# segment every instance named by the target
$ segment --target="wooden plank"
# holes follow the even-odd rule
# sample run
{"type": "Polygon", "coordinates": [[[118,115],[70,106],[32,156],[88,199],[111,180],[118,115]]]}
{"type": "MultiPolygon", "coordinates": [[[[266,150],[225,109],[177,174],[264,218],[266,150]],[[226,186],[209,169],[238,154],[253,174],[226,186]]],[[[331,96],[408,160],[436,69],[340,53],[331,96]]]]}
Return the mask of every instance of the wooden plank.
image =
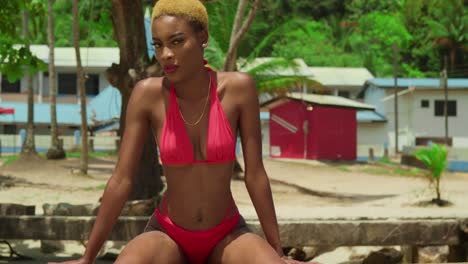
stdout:
{"type": "MultiPolygon", "coordinates": [[[[298,221],[279,220],[280,234],[283,246],[306,246],[324,245],[343,246],[378,245],[459,245],[463,237],[461,228],[461,224],[466,222],[466,218],[462,220],[454,219],[422,219],[400,220],[365,220],[361,221],[355,220],[324,221],[311,219],[298,221]]],[[[39,216],[0,216],[0,239],[30,239],[53,240],[87,240],[94,221],[95,217],[39,216]]],[[[142,232],[147,223],[148,217],[120,217],[108,240],[123,241],[128,241],[142,232]]],[[[256,233],[261,235],[261,228],[259,222],[254,220],[247,220],[249,227],[256,233]]]]}

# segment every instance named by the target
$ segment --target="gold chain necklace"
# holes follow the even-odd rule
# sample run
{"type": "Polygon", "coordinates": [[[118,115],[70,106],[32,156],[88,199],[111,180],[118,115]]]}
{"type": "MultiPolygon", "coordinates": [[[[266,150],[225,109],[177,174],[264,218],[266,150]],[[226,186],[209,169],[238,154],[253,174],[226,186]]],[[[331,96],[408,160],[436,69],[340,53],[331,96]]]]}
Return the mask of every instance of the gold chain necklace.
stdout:
{"type": "Polygon", "coordinates": [[[196,126],[201,120],[204,115],[205,111],[207,105],[209,100],[208,100],[210,96],[211,86],[211,74],[210,76],[210,80],[208,92],[204,106],[202,112],[200,116],[195,123],[191,123],[185,120],[179,106],[179,112],[185,124],[186,124],[190,126],[196,126]]]}

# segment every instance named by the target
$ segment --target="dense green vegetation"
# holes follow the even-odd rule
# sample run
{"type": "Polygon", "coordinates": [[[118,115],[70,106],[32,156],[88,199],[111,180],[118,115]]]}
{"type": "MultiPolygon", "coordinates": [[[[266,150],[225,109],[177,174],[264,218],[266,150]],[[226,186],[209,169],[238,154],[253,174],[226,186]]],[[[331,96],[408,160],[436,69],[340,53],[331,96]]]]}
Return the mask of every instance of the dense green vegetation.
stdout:
{"type": "MultiPolygon", "coordinates": [[[[263,5],[238,52],[239,57],[265,57],[276,56],[288,59],[301,57],[311,66],[366,66],[376,77],[391,76],[393,72],[393,43],[397,42],[399,50],[399,76],[404,77],[438,77],[444,63],[444,57],[447,57],[449,77],[468,77],[468,5],[462,0],[394,0],[390,1],[368,0],[323,0],[264,0],[263,5]]],[[[80,0],[80,26],[81,46],[115,46],[110,15],[111,1],[80,0]]],[[[219,0],[208,4],[210,15],[210,63],[219,64],[228,47],[232,24],[235,15],[236,1],[219,0]]],[[[55,30],[57,46],[72,46],[72,27],[71,0],[56,0],[54,6],[56,25],[55,30]]],[[[46,22],[45,1],[33,0],[35,6],[31,24],[31,44],[46,44],[46,22]]],[[[12,32],[14,24],[20,24],[22,14],[8,14],[9,23],[2,26],[1,38],[6,40],[4,31],[12,32]]],[[[146,1],[148,11],[154,1],[146,1]]],[[[5,21],[4,13],[0,11],[0,20],[5,21]]],[[[16,27],[18,35],[21,28],[16,27]]]]}

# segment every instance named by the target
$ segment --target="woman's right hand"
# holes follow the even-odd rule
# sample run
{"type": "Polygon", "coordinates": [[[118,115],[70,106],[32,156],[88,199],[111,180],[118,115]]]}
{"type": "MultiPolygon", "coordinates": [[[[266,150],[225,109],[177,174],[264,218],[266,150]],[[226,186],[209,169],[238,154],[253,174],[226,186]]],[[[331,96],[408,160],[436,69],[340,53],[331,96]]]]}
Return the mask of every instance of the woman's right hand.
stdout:
{"type": "Polygon", "coordinates": [[[89,261],[83,258],[81,258],[77,260],[73,260],[64,262],[48,262],[48,264],[91,264],[94,262],[90,261],[89,261]]]}

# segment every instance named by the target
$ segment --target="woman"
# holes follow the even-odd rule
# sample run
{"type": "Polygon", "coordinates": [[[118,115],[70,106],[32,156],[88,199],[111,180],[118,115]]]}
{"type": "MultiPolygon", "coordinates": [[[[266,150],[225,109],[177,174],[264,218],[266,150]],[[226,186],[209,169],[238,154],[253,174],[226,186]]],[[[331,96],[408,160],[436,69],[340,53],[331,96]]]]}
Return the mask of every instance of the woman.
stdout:
{"type": "Polygon", "coordinates": [[[254,81],[247,74],[234,72],[215,72],[204,66],[203,55],[208,43],[208,16],[203,3],[198,0],[161,0],[154,6],[152,18],[152,33],[157,59],[166,74],[164,78],[150,78],[139,82],[134,89],[128,104],[125,131],[116,168],[104,192],[101,208],[90,236],[84,256],[79,260],[69,263],[92,263],[116,220],[132,188],[132,180],[148,131],[152,128],[160,149],[160,155],[167,182],[167,190],[161,203],[142,234],[130,241],[115,263],[294,263],[283,255],[269,182],[262,161],[258,97],[254,81]],[[245,184],[254,205],[266,237],[266,241],[248,230],[234,203],[231,193],[230,184],[235,158],[235,145],[238,130],[240,134],[245,162],[245,184]]]}

